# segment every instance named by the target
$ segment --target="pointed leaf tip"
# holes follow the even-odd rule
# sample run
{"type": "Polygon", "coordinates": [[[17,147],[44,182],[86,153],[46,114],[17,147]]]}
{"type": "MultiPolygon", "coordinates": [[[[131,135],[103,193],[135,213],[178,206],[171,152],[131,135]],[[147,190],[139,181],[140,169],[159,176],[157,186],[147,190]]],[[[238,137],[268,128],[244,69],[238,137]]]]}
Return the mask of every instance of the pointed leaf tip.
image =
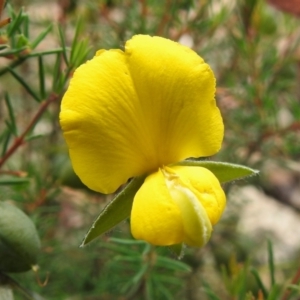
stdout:
{"type": "Polygon", "coordinates": [[[79,247],[83,247],[99,236],[106,232],[110,230],[115,226],[124,220],[129,217],[134,197],[136,193],[143,183],[146,176],[140,176],[131,180],[131,182],[104,208],[92,225],[85,236],[83,241],[79,247]]]}
{"type": "Polygon", "coordinates": [[[258,175],[259,171],[242,165],[224,162],[208,161],[198,160],[186,160],[173,165],[191,166],[195,166],[202,167],[209,169],[218,179],[222,183],[229,182],[234,180],[238,180],[253,176],[258,175]]]}

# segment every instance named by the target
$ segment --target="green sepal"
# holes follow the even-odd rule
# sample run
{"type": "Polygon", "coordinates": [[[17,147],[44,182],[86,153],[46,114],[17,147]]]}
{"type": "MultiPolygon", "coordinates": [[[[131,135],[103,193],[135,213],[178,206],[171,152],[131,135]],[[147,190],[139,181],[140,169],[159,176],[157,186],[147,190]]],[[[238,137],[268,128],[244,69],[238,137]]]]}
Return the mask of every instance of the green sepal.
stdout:
{"type": "Polygon", "coordinates": [[[131,180],[131,181],[108,205],[104,208],[87,233],[80,247],[84,246],[102,234],[108,231],[121,222],[130,216],[133,200],[136,193],[139,189],[143,183],[146,175],[142,176],[136,177],[131,180]]]}
{"type": "Polygon", "coordinates": [[[194,166],[203,167],[209,169],[218,179],[222,183],[228,182],[230,181],[243,179],[247,177],[253,176],[258,174],[260,172],[245,166],[231,163],[211,161],[195,160],[185,160],[172,165],[181,166],[194,166]]]}

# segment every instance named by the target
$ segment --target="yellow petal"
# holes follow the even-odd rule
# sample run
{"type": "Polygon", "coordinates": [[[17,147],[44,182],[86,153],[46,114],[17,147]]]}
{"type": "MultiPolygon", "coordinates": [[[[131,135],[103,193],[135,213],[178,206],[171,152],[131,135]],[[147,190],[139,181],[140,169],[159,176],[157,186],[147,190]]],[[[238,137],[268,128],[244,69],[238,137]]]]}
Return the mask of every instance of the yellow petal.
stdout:
{"type": "Polygon", "coordinates": [[[131,229],[133,236],[137,239],[145,240],[154,245],[168,245],[180,243],[184,243],[188,245],[201,247],[207,243],[210,237],[212,230],[212,225],[218,221],[224,209],[226,200],[225,195],[216,177],[207,169],[200,167],[195,167],[177,166],[172,168],[166,167],[159,171],[148,176],[145,182],[137,193],[134,199],[131,215],[131,229]]]}
{"type": "Polygon", "coordinates": [[[152,174],[147,177],[144,183],[135,196],[131,213],[131,231],[133,236],[137,239],[144,240],[154,245],[169,245],[182,243],[184,234],[182,218],[179,208],[171,197],[161,170],[152,174]]]}
{"type": "Polygon", "coordinates": [[[215,225],[220,219],[225,208],[226,202],[226,196],[218,180],[212,172],[206,168],[200,167],[176,166],[170,168],[190,187],[197,196],[197,197],[201,202],[207,213],[212,225],[215,225]]]}
{"type": "Polygon", "coordinates": [[[60,118],[62,128],[68,145],[73,166],[75,171],[86,185],[97,191],[108,193],[115,191],[121,184],[126,182],[128,178],[157,170],[159,167],[191,157],[210,156],[219,150],[223,135],[223,123],[214,99],[215,79],[211,70],[196,53],[188,48],[163,38],[138,35],[126,43],[125,50],[98,51],[94,58],[77,69],[62,102],[60,118]]]}
{"type": "Polygon", "coordinates": [[[223,123],[214,98],[215,90],[215,78],[208,64],[192,50],[175,42],[159,37],[152,37],[144,35],[137,35],[127,42],[125,47],[128,58],[128,66],[133,79],[147,128],[156,152],[159,167],[191,157],[200,157],[214,155],[220,148],[223,137],[223,123]]]}
{"type": "Polygon", "coordinates": [[[148,149],[147,140],[143,138],[145,134],[141,125],[141,115],[133,83],[128,71],[126,59],[122,51],[113,50],[98,52],[96,57],[81,66],[76,70],[69,87],[62,101],[60,117],[60,121],[68,147],[74,170],[84,183],[93,190],[105,193],[114,192],[121,184],[126,182],[128,178],[144,173],[147,166],[147,153],[143,153],[142,149],[148,149]]]}
{"type": "Polygon", "coordinates": [[[200,196],[195,191],[192,186],[189,185],[182,176],[180,176],[176,173],[170,168],[165,168],[163,171],[165,178],[166,184],[169,190],[171,196],[173,200],[177,205],[181,212],[184,231],[183,242],[190,246],[195,246],[200,247],[204,245],[209,241],[211,234],[212,230],[212,226],[207,213],[199,198],[196,196],[200,196]]]}

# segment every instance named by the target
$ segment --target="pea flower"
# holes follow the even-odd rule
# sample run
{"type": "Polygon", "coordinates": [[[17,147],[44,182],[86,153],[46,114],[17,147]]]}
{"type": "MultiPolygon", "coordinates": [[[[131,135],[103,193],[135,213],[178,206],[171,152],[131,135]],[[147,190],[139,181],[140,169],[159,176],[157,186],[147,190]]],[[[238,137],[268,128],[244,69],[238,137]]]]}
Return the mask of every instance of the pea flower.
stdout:
{"type": "Polygon", "coordinates": [[[223,137],[223,122],[215,101],[215,78],[208,64],[192,50],[168,39],[143,35],[136,35],[126,43],[125,50],[99,50],[93,59],[82,65],[76,70],[61,104],[60,122],[69,151],[74,170],[85,185],[93,190],[103,193],[113,193],[130,178],[146,174],[146,179],[134,197],[131,213],[131,232],[135,238],[144,240],[154,245],[170,245],[184,243],[191,246],[203,246],[209,240],[213,226],[219,221],[227,200],[216,176],[207,168],[196,166],[184,166],[177,163],[189,158],[195,158],[211,156],[219,151],[223,137]]]}

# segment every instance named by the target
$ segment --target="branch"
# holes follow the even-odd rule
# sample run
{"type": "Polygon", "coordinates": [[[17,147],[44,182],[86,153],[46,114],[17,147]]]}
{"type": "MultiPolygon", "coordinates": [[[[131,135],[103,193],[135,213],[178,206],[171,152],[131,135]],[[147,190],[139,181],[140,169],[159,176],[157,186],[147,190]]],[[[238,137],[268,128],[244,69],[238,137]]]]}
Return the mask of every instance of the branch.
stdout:
{"type": "Polygon", "coordinates": [[[11,146],[6,152],[0,160],[0,169],[6,161],[21,145],[25,144],[25,139],[27,134],[33,129],[35,125],[41,117],[51,103],[56,101],[60,97],[59,96],[55,94],[51,94],[48,98],[48,99],[41,103],[41,104],[37,112],[25,129],[22,133],[22,134],[15,138],[14,142],[11,146]]]}

